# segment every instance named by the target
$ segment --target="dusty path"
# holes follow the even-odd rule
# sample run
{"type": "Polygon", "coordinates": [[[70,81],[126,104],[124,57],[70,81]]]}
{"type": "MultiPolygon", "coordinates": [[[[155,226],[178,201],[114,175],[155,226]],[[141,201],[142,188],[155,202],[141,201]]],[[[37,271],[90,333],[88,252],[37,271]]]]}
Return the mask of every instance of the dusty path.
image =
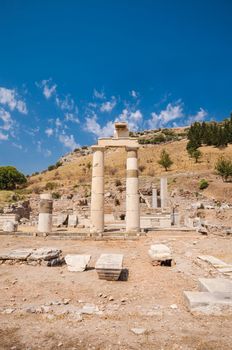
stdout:
{"type": "Polygon", "coordinates": [[[1,248],[14,248],[52,246],[61,248],[64,254],[69,253],[90,253],[92,257],[90,265],[93,267],[100,254],[104,252],[124,253],[124,267],[129,269],[128,281],[109,282],[98,280],[95,269],[90,269],[82,273],[69,273],[66,266],[61,267],[31,266],[23,264],[7,265],[0,265],[0,308],[16,309],[10,314],[0,313],[0,349],[118,349],[197,349],[201,350],[232,349],[232,317],[193,316],[187,309],[182,290],[193,290],[198,288],[197,281],[199,277],[216,276],[216,271],[196,265],[195,260],[198,254],[210,254],[232,263],[232,242],[230,238],[202,237],[196,234],[176,232],[167,233],[159,232],[147,237],[142,237],[137,241],[84,241],[52,240],[48,238],[29,237],[27,238],[1,237],[1,248]],[[173,250],[176,264],[170,267],[154,267],[150,264],[147,253],[148,247],[152,242],[164,242],[173,250]],[[100,311],[98,314],[84,315],[81,321],[61,311],[66,308],[76,308],[90,303],[96,305],[100,311]],[[20,311],[30,307],[40,307],[46,303],[63,301],[68,298],[68,305],[55,305],[58,312],[54,315],[49,312],[41,313],[32,313],[20,311]],[[145,334],[136,335],[130,330],[137,327],[146,328],[145,334]]]}

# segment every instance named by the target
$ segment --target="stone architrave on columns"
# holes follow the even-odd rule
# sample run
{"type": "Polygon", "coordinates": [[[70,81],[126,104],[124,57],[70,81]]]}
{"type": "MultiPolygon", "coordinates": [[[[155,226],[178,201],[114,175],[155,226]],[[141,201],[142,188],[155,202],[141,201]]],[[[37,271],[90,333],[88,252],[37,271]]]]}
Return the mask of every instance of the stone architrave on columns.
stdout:
{"type": "Polygon", "coordinates": [[[51,194],[41,194],[40,196],[39,211],[38,228],[38,232],[48,233],[52,231],[52,218],[53,202],[51,194]]]}
{"type": "Polygon", "coordinates": [[[138,162],[137,158],[138,148],[136,147],[126,147],[127,155],[127,167],[126,190],[126,232],[140,232],[140,221],[139,200],[139,196],[138,189],[139,191],[138,172],[138,162]]]}
{"type": "Polygon", "coordinates": [[[93,153],[92,179],[91,200],[91,221],[90,232],[95,234],[104,232],[104,147],[98,146],[92,146],[93,153]]]}
{"type": "Polygon", "coordinates": [[[157,209],[158,205],[158,199],[157,188],[153,187],[152,190],[152,207],[153,209],[157,209]]]}
{"type": "Polygon", "coordinates": [[[160,194],[161,204],[161,208],[164,209],[168,207],[168,194],[167,181],[167,177],[161,177],[160,182],[160,194]]]}

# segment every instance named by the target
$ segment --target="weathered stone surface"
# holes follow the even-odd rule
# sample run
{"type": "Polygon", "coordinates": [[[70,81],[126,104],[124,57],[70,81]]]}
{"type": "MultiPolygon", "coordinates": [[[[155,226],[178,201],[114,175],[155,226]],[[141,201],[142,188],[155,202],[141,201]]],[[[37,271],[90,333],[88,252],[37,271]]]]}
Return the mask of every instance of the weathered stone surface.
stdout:
{"type": "Polygon", "coordinates": [[[40,248],[39,248],[32,252],[32,253],[28,258],[28,260],[44,260],[46,261],[59,257],[61,250],[56,248],[44,247],[40,248]]]}
{"type": "Polygon", "coordinates": [[[53,215],[52,222],[53,220],[53,225],[57,227],[59,227],[63,225],[67,224],[68,216],[67,214],[61,214],[59,215],[53,215]]]}
{"type": "Polygon", "coordinates": [[[121,254],[102,254],[96,263],[95,268],[98,274],[99,278],[99,279],[112,280],[118,280],[121,272],[122,270],[123,259],[123,255],[121,254]]]}
{"type": "Polygon", "coordinates": [[[90,260],[91,256],[92,255],[69,254],[65,256],[65,261],[67,265],[69,271],[77,272],[81,272],[85,270],[90,260]]]}
{"type": "Polygon", "coordinates": [[[232,295],[232,281],[229,280],[224,278],[200,278],[199,281],[200,290],[205,291],[212,293],[218,293],[216,292],[223,293],[231,293],[232,295]]]}
{"type": "Polygon", "coordinates": [[[141,335],[145,333],[146,331],[146,329],[144,328],[132,328],[131,330],[134,334],[139,335],[141,335]]]}
{"type": "Polygon", "coordinates": [[[209,314],[220,315],[224,313],[232,313],[232,293],[224,293],[216,292],[218,293],[202,292],[193,292],[185,291],[184,294],[187,300],[188,304],[188,306],[192,312],[197,312],[205,314],[209,314]]]}
{"type": "Polygon", "coordinates": [[[27,259],[33,251],[33,249],[29,248],[30,249],[26,248],[27,249],[19,249],[11,251],[5,252],[0,253],[0,260],[27,260],[27,259]]]}
{"type": "Polygon", "coordinates": [[[150,257],[152,261],[161,261],[172,260],[172,257],[170,249],[166,245],[162,244],[154,244],[156,245],[151,245],[149,250],[148,252],[150,257]]]}
{"type": "Polygon", "coordinates": [[[18,228],[18,223],[13,221],[5,221],[3,224],[2,228],[4,232],[16,232],[18,228]]]}
{"type": "Polygon", "coordinates": [[[227,264],[221,260],[216,258],[212,256],[204,255],[200,255],[202,256],[198,256],[199,259],[204,261],[212,265],[216,268],[225,267],[227,266],[227,264]]]}
{"type": "Polygon", "coordinates": [[[78,219],[77,215],[73,214],[72,214],[68,216],[68,227],[76,227],[78,223],[78,219]]]}

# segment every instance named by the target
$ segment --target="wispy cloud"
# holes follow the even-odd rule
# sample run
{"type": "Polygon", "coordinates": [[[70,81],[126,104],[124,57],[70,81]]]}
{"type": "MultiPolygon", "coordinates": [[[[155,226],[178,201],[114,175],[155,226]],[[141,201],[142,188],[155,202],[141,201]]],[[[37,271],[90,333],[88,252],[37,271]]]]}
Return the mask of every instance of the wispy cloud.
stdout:
{"type": "Polygon", "coordinates": [[[66,95],[66,96],[62,98],[57,96],[55,100],[57,105],[61,110],[66,111],[70,111],[74,110],[75,106],[75,102],[74,101],[71,97],[70,95],[66,95]]]}
{"type": "Polygon", "coordinates": [[[134,98],[138,98],[139,97],[139,93],[134,90],[132,90],[129,92],[130,96],[132,96],[134,98]]]}
{"type": "Polygon", "coordinates": [[[114,108],[116,105],[116,100],[114,96],[113,96],[111,100],[112,101],[107,101],[101,104],[100,109],[101,112],[111,112],[114,108]]]}
{"type": "Polygon", "coordinates": [[[8,134],[5,134],[0,131],[0,141],[4,141],[8,140],[8,134]]]}
{"type": "Polygon", "coordinates": [[[105,94],[104,91],[98,91],[95,89],[94,88],[93,95],[96,99],[104,99],[105,98],[105,94]]]}
{"type": "Polygon", "coordinates": [[[123,121],[127,122],[130,130],[133,131],[137,131],[141,125],[143,118],[142,112],[138,109],[134,111],[130,110],[129,108],[125,108],[116,120],[123,121]]]}
{"type": "Polygon", "coordinates": [[[46,99],[50,99],[52,96],[56,94],[56,90],[57,86],[55,83],[54,84],[51,78],[50,78],[46,80],[45,79],[40,82],[36,82],[36,85],[40,88],[42,88],[43,94],[44,95],[46,99]]]}
{"type": "Polygon", "coordinates": [[[65,119],[66,121],[75,123],[79,124],[80,122],[79,118],[77,116],[76,117],[74,113],[66,113],[65,115],[65,119]]]}
{"type": "Polygon", "coordinates": [[[28,112],[26,104],[19,96],[16,90],[14,89],[8,89],[4,87],[0,87],[0,104],[8,106],[11,111],[17,110],[19,113],[23,114],[27,114],[28,112]]]}
{"type": "Polygon", "coordinates": [[[151,117],[147,122],[148,126],[152,129],[165,127],[168,126],[173,127],[189,125],[194,122],[197,121],[203,121],[208,114],[207,113],[204,109],[200,108],[200,110],[194,115],[189,115],[189,116],[184,113],[184,106],[183,101],[179,100],[175,103],[169,103],[166,107],[166,108],[162,110],[158,113],[155,112],[151,113],[151,117]]]}
{"type": "Polygon", "coordinates": [[[49,137],[53,135],[54,131],[52,128],[47,128],[45,131],[46,135],[49,137]]]}
{"type": "Polygon", "coordinates": [[[64,133],[63,133],[59,135],[59,141],[67,148],[71,150],[75,150],[73,149],[80,147],[76,142],[73,135],[68,135],[64,133]]]}

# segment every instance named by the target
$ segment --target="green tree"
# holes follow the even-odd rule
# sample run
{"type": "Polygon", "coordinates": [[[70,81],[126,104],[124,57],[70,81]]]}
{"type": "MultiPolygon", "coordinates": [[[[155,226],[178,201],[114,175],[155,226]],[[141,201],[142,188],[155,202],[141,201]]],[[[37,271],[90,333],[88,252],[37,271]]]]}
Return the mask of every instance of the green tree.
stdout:
{"type": "Polygon", "coordinates": [[[26,183],[27,181],[26,177],[14,167],[10,166],[1,166],[0,169],[0,190],[12,190],[16,188],[18,184],[19,185],[22,185],[26,183]]]}
{"type": "Polygon", "coordinates": [[[158,165],[159,163],[164,169],[165,167],[165,171],[166,171],[170,168],[173,163],[173,161],[172,161],[168,152],[165,151],[167,150],[162,150],[160,158],[158,161],[158,165]]]}
{"type": "Polygon", "coordinates": [[[200,150],[196,149],[189,149],[188,152],[190,156],[190,157],[195,159],[195,163],[198,163],[198,161],[202,156],[202,152],[200,150]]]}
{"type": "Polygon", "coordinates": [[[215,169],[220,176],[222,177],[223,181],[227,182],[228,180],[232,178],[232,161],[227,159],[221,158],[216,162],[215,169]]]}

